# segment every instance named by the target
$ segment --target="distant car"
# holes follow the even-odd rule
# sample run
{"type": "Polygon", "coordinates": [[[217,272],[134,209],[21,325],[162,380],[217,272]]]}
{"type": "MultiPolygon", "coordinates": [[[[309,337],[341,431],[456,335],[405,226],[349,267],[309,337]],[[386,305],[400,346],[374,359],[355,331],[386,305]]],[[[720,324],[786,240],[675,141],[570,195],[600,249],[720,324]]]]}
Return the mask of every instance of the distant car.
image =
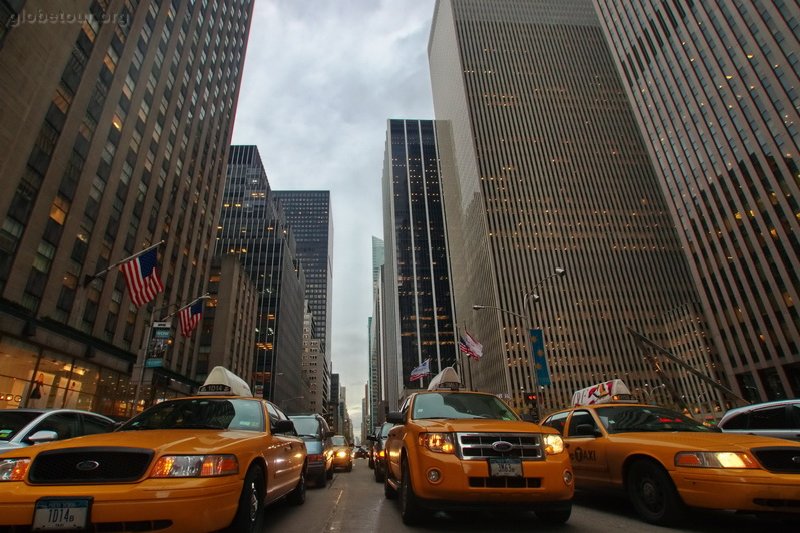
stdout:
{"type": "Polygon", "coordinates": [[[383,482],[386,472],[385,453],[384,449],[386,441],[388,437],[389,431],[395,424],[387,422],[378,427],[376,434],[369,437],[373,444],[374,470],[374,478],[376,482],[383,482]]]}
{"type": "Polygon", "coordinates": [[[369,452],[364,448],[360,446],[359,446],[354,449],[354,450],[353,454],[355,459],[365,459],[369,457],[369,452]]]}
{"type": "Polygon", "coordinates": [[[81,410],[63,409],[22,409],[0,409],[0,453],[7,450],[19,448],[31,445],[93,434],[112,432],[116,425],[115,421],[105,416],[81,410]]]}
{"type": "Polygon", "coordinates": [[[352,448],[343,435],[334,435],[332,439],[334,448],[333,463],[333,468],[343,468],[348,472],[352,470],[353,463],[352,452],[352,448]]]}
{"type": "Polygon", "coordinates": [[[297,506],[305,501],[306,448],[304,442],[296,436],[293,422],[273,403],[253,396],[246,382],[221,367],[214,367],[195,396],[170,399],[150,407],[113,432],[19,448],[0,454],[0,531],[27,531],[50,530],[201,532],[226,530],[238,533],[256,533],[264,530],[264,507],[281,499],[297,506]]]}
{"type": "Polygon", "coordinates": [[[334,448],[332,440],[333,433],[329,428],[326,420],[320,414],[310,414],[306,415],[290,415],[289,419],[293,421],[298,435],[305,441],[307,452],[307,469],[306,476],[315,481],[318,486],[325,487],[328,480],[333,477],[333,462],[334,448]]]}
{"type": "Polygon", "coordinates": [[[774,437],[792,440],[800,441],[800,399],[787,399],[751,405],[729,410],[721,419],[718,426],[724,432],[774,437]]]}

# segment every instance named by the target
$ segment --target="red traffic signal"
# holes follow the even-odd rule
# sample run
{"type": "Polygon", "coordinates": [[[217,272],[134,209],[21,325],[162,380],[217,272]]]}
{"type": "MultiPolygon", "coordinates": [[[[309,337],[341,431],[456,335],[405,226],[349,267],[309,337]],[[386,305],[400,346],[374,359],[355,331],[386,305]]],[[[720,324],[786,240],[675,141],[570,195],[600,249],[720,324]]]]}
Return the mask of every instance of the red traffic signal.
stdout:
{"type": "Polygon", "coordinates": [[[528,392],[530,393],[526,393],[526,401],[531,402],[536,402],[537,400],[537,395],[536,393],[528,392]]]}

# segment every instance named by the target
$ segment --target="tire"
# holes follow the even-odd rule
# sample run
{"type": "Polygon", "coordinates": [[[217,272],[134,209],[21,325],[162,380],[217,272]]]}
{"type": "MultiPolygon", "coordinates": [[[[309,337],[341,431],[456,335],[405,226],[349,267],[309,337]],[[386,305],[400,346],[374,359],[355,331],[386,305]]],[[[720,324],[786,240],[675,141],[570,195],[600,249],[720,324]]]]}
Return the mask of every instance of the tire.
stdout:
{"type": "Polygon", "coordinates": [[[389,477],[388,466],[387,471],[384,476],[384,495],[387,500],[395,500],[398,496],[397,492],[393,486],[389,482],[389,477]]]}
{"type": "Polygon", "coordinates": [[[384,467],[383,467],[378,463],[375,464],[374,472],[374,476],[375,482],[380,482],[384,481],[384,467]]]}
{"type": "Polygon", "coordinates": [[[643,520],[654,525],[668,526],[675,525],[681,522],[686,512],[685,506],[680,498],[670,477],[661,465],[648,460],[638,460],[631,465],[626,476],[626,488],[630,499],[636,511],[643,520]]]}
{"type": "Polygon", "coordinates": [[[304,467],[297,484],[295,488],[291,491],[287,497],[287,502],[291,505],[296,506],[301,505],[305,502],[306,496],[305,471],[305,467],[304,467]]]}
{"type": "Polygon", "coordinates": [[[231,533],[252,533],[261,532],[263,528],[263,518],[264,514],[263,505],[265,493],[264,471],[258,466],[251,466],[246,475],[239,501],[237,511],[231,524],[227,530],[231,533]]]}
{"type": "Polygon", "coordinates": [[[564,507],[541,509],[537,509],[535,513],[538,519],[543,523],[549,525],[555,525],[567,523],[571,515],[572,507],[571,503],[564,507]]]}
{"type": "Polygon", "coordinates": [[[325,488],[327,484],[328,477],[326,471],[323,471],[317,475],[316,481],[316,485],[321,488],[325,488]]]}
{"type": "Polygon", "coordinates": [[[351,472],[353,468],[353,464],[351,461],[346,468],[347,473],[348,472],[351,472]]]}
{"type": "Polygon", "coordinates": [[[331,466],[331,468],[327,470],[326,471],[326,475],[325,473],[327,479],[330,480],[333,478],[334,470],[333,466],[331,466]]]}
{"type": "Polygon", "coordinates": [[[401,515],[404,525],[411,526],[421,523],[425,519],[427,514],[425,510],[421,505],[418,498],[415,494],[413,488],[407,459],[404,458],[402,464],[402,476],[399,494],[401,515]]]}

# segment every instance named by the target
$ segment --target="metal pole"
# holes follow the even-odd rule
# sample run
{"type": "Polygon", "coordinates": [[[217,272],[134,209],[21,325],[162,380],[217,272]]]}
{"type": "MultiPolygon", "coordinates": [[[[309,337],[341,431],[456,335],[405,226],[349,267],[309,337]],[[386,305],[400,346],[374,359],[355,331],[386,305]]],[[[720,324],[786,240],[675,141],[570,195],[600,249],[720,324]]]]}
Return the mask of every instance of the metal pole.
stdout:
{"type": "Polygon", "coordinates": [[[536,360],[532,345],[532,338],[530,333],[533,328],[533,322],[531,318],[531,311],[529,302],[534,293],[532,291],[525,294],[524,299],[524,313],[528,323],[528,329],[525,335],[527,341],[527,345],[525,348],[525,354],[529,351],[532,365],[532,379],[536,396],[536,402],[535,407],[537,424],[541,419],[541,396],[536,365],[536,360]]]}
{"type": "Polygon", "coordinates": [[[145,363],[149,350],[151,339],[153,317],[155,313],[155,309],[151,310],[147,328],[147,332],[144,338],[144,343],[137,359],[137,364],[140,368],[140,373],[136,389],[134,400],[131,411],[131,416],[135,416],[138,403],[141,397],[141,390],[143,386],[143,379],[145,368],[145,363]]]}

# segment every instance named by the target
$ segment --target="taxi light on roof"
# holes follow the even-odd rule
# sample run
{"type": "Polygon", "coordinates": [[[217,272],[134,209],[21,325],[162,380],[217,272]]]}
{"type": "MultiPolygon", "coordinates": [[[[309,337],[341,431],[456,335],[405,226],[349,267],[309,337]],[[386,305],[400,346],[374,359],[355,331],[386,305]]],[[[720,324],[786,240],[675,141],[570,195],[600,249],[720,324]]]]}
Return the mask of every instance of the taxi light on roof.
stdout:
{"type": "Polygon", "coordinates": [[[242,379],[227,369],[221,366],[217,366],[212,369],[204,383],[198,390],[198,395],[224,395],[254,397],[247,383],[242,379]]]}

